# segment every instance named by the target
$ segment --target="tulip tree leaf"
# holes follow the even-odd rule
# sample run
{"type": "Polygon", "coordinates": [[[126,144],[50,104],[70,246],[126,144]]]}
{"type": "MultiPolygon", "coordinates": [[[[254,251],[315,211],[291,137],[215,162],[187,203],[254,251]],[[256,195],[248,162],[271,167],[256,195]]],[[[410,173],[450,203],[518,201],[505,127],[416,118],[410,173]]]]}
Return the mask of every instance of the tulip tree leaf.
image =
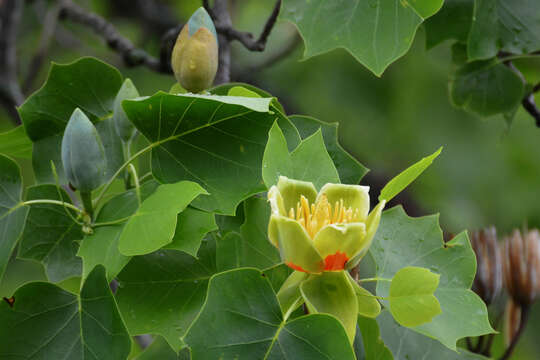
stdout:
{"type": "Polygon", "coordinates": [[[65,65],[53,63],[47,79],[43,87],[29,97],[19,108],[19,112],[29,138],[34,142],[38,140],[62,133],[75,108],[81,108],[93,123],[100,119],[110,115],[112,111],[115,97],[122,84],[122,77],[118,70],[94,58],[86,57],[65,65]]]}
{"type": "MultiPolygon", "coordinates": [[[[93,229],[93,234],[85,236],[81,244],[77,255],[82,258],[83,264],[83,268],[82,277],[86,278],[92,269],[99,264],[105,266],[108,281],[111,281],[122,269],[129,261],[131,257],[121,254],[118,248],[118,241],[126,223],[121,221],[120,223],[106,226],[98,226],[93,229]]],[[[121,220],[134,214],[139,206],[135,188],[115,196],[109,200],[100,210],[96,218],[96,223],[112,222],[121,220]]],[[[149,181],[141,185],[140,190],[142,200],[145,200],[148,196],[154,192],[158,185],[155,181],[149,181]]]]}
{"type": "MultiPolygon", "coordinates": [[[[234,88],[242,88],[247,90],[258,95],[263,98],[272,98],[273,95],[262,89],[256,87],[250,84],[237,82],[233,82],[231,83],[227,83],[219,85],[209,90],[210,93],[217,95],[230,95],[229,91],[234,88]]],[[[282,114],[286,114],[286,113],[282,105],[278,101],[274,96],[272,103],[282,114]]]]}
{"type": "Polygon", "coordinates": [[[143,201],[140,207],[132,217],[126,223],[118,241],[118,247],[121,253],[126,256],[143,255],[159,249],[164,246],[172,242],[177,223],[177,215],[181,212],[198,196],[207,192],[197,183],[186,181],[182,181],[177,183],[160,185],[153,194],[143,201]]]}
{"type": "MultiPolygon", "coordinates": [[[[371,319],[359,320],[360,328],[369,336],[380,329],[380,337],[384,343],[387,350],[389,349],[395,360],[426,359],[449,360],[489,360],[486,357],[471,353],[461,348],[457,348],[456,351],[447,348],[437,341],[400,325],[393,319],[391,314],[387,311],[383,311],[377,319],[371,319]]],[[[375,357],[366,357],[366,360],[379,359],[375,357]]],[[[392,359],[392,357],[383,359],[392,359]]]]}
{"type": "Polygon", "coordinates": [[[468,54],[470,60],[486,59],[495,57],[500,50],[514,54],[526,54],[540,50],[540,14],[537,0],[514,0],[510,2],[503,0],[475,0],[474,15],[468,41],[468,54]]]}
{"type": "Polygon", "coordinates": [[[514,111],[520,104],[524,94],[524,87],[523,82],[517,74],[506,66],[494,60],[478,61],[468,63],[457,69],[450,82],[450,96],[454,105],[476,114],[483,116],[488,116],[500,113],[505,113],[514,111]]]}
{"type": "Polygon", "coordinates": [[[262,270],[268,268],[272,267],[281,262],[278,250],[269,242],[267,232],[268,225],[270,214],[270,207],[266,200],[261,198],[250,198],[244,202],[244,207],[245,219],[243,224],[239,227],[238,231],[229,232],[217,241],[217,267],[219,271],[227,270],[240,267],[254,267],[262,270]]]}
{"type": "Polygon", "coordinates": [[[148,98],[136,100],[125,100],[123,105],[127,115],[141,133],[153,144],[152,157],[152,172],[159,181],[167,183],[188,180],[199,182],[211,195],[194,200],[193,206],[209,212],[215,212],[220,214],[233,215],[237,206],[241,201],[254,194],[266,190],[261,178],[262,160],[269,130],[276,119],[284,131],[289,145],[293,149],[299,142],[299,136],[297,131],[287,118],[273,108],[270,98],[254,98],[208,95],[173,95],[160,92],[148,98]]]}
{"type": "Polygon", "coordinates": [[[134,257],[118,276],[119,282],[119,288],[116,295],[119,307],[131,335],[146,334],[157,334],[163,336],[176,352],[181,346],[181,338],[199,312],[204,302],[209,278],[216,272],[215,261],[215,241],[204,241],[198,253],[198,259],[180,251],[172,250],[162,250],[143,256],[134,257]]]}
{"type": "Polygon", "coordinates": [[[433,317],[441,313],[440,305],[437,299],[433,294],[438,286],[440,276],[431,272],[427,269],[418,267],[406,267],[399,270],[394,276],[391,283],[388,300],[390,311],[397,322],[408,327],[414,327],[431,321],[433,317]]]}
{"type": "Polygon", "coordinates": [[[422,159],[416,163],[406,169],[399,174],[387,183],[381,191],[379,197],[379,201],[386,200],[387,202],[389,201],[403,190],[419,176],[432,164],[433,160],[437,158],[442,150],[441,146],[436,152],[429,156],[422,159]]]}
{"type": "Polygon", "coordinates": [[[309,278],[300,284],[300,290],[310,313],[326,313],[335,316],[342,324],[345,329],[350,340],[354,339],[356,328],[356,324],[358,313],[358,304],[356,295],[352,285],[349,281],[348,276],[344,271],[331,271],[324,272],[319,275],[312,274],[309,278]]]}
{"type": "MultiPolygon", "coordinates": [[[[58,205],[50,204],[32,204],[28,213],[26,226],[22,235],[18,252],[18,257],[42,262],[45,267],[47,276],[51,282],[58,282],[73,276],[80,276],[82,267],[80,259],[76,255],[79,246],[77,242],[83,238],[81,227],[72,219],[78,216],[75,211],[58,205]]],[[[49,199],[62,201],[71,204],[70,196],[62,189],[57,189],[56,185],[38,185],[28,188],[26,200],[49,199]]]]}
{"type": "Polygon", "coordinates": [[[466,44],[471,26],[474,6],[474,0],[445,0],[441,10],[425,22],[426,34],[426,45],[428,49],[433,47],[445,40],[452,39],[466,44]]]}
{"type": "Polygon", "coordinates": [[[241,359],[268,359],[353,360],[355,357],[344,330],[337,319],[329,315],[321,314],[312,314],[287,321],[283,319],[278,302],[269,282],[260,271],[253,269],[237,269],[215,275],[211,278],[206,301],[203,309],[183,339],[191,348],[193,359],[207,360],[236,358],[241,359]]]}
{"type": "Polygon", "coordinates": [[[358,184],[362,178],[369,170],[361,164],[341,147],[338,141],[338,123],[327,123],[308,116],[297,115],[293,115],[288,117],[297,128],[302,138],[305,139],[313,134],[319,129],[321,129],[325,145],[328,152],[338,172],[341,182],[345,184],[358,184]]]}
{"type": "Polygon", "coordinates": [[[12,160],[8,157],[0,154],[0,233],[2,236],[0,240],[0,280],[1,280],[11,255],[23,231],[28,211],[27,207],[22,205],[22,179],[20,169],[16,162],[12,160]]]}
{"type": "MultiPolygon", "coordinates": [[[[416,266],[426,268],[440,276],[440,282],[435,294],[443,311],[430,322],[411,328],[417,332],[436,339],[449,348],[455,350],[457,340],[469,336],[478,336],[494,332],[489,322],[486,306],[478,296],[470,289],[476,272],[476,259],[466,234],[462,233],[446,244],[442,241],[442,232],[438,224],[438,216],[428,216],[420,218],[409,218],[401,207],[396,207],[383,213],[382,219],[370,250],[376,265],[376,277],[391,278],[404,266],[416,266]]],[[[377,296],[389,297],[389,282],[382,281],[377,283],[377,296]]]]}
{"type": "Polygon", "coordinates": [[[192,208],[187,208],[177,216],[177,221],[174,236],[171,243],[165,246],[166,249],[173,249],[185,252],[193,256],[196,256],[202,241],[206,234],[210,232],[218,229],[216,223],[214,214],[192,208]]]}
{"type": "Polygon", "coordinates": [[[24,127],[21,125],[11,130],[6,132],[0,133],[0,154],[21,158],[30,159],[32,155],[32,143],[26,134],[24,127]]]}
{"type": "Polygon", "coordinates": [[[18,289],[14,295],[15,301],[11,307],[5,302],[0,302],[0,323],[11,326],[0,326],[0,358],[15,358],[42,359],[46,358],[65,359],[94,359],[115,360],[126,359],[130,351],[131,341],[117,308],[116,304],[105,277],[105,269],[99,265],[89,275],[81,291],[80,297],[49,283],[37,282],[27,284],[18,289]],[[33,341],[27,340],[31,333],[33,341]]]}
{"type": "Polygon", "coordinates": [[[375,319],[358,316],[357,323],[358,327],[356,336],[361,338],[362,348],[363,353],[361,355],[357,352],[357,359],[370,360],[393,360],[394,357],[381,338],[378,324],[375,319]]]}
{"type": "Polygon", "coordinates": [[[326,149],[321,130],[320,129],[304,140],[289,154],[285,137],[278,124],[276,122],[270,130],[268,143],[265,149],[263,160],[263,180],[268,188],[277,183],[280,176],[285,176],[294,179],[312,182],[316,188],[320,188],[327,183],[339,183],[340,181],[338,173],[326,149]]]}
{"type": "Polygon", "coordinates": [[[306,1],[302,0],[286,0],[283,4],[283,8],[280,14],[281,19],[290,21],[297,26],[305,44],[304,59],[338,48],[344,48],[357,60],[378,76],[393,62],[405,54],[410,47],[417,29],[424,20],[437,12],[443,4],[443,0],[418,0],[414,1],[380,0],[367,1],[359,0],[335,0],[331,1],[319,0],[306,1]]]}

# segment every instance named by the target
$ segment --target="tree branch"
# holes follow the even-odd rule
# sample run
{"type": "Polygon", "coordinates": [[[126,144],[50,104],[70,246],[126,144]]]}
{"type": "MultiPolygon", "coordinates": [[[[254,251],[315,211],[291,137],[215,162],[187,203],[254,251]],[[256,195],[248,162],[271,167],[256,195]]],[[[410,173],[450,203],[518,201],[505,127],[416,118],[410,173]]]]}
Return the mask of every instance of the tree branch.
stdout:
{"type": "Polygon", "coordinates": [[[24,97],[20,88],[17,77],[17,67],[16,46],[17,34],[23,7],[23,2],[19,0],[4,0],[0,2],[0,101],[5,107],[10,116],[17,125],[21,123],[20,119],[15,107],[23,103],[24,97]]]}
{"type": "Polygon", "coordinates": [[[68,19],[72,21],[89,27],[105,40],[108,46],[113,50],[120,54],[126,66],[131,67],[143,65],[154,71],[161,73],[166,73],[173,74],[168,62],[163,62],[163,59],[158,59],[152,56],[145,51],[135,47],[131,41],[120,34],[113,25],[97,14],[87,11],[71,1],[67,0],[63,5],[60,14],[60,19],[68,19]]]}

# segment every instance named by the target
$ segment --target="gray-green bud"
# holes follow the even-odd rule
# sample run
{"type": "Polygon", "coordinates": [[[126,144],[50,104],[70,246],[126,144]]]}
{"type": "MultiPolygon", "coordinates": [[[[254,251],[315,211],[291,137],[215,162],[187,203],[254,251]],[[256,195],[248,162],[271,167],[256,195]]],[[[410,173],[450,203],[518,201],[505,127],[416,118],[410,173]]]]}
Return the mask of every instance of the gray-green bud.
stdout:
{"type": "Polygon", "coordinates": [[[138,91],[130,79],[126,79],[124,82],[117,95],[114,104],[114,114],[113,119],[116,133],[124,142],[128,142],[131,138],[136,130],[132,122],[128,119],[126,114],[122,106],[122,101],[139,97],[139,93],[138,91]]]}
{"type": "Polygon", "coordinates": [[[66,176],[70,184],[82,192],[89,192],[100,186],[104,181],[106,169],[106,158],[103,145],[97,130],[85,114],[78,108],[72,114],[66,127],[62,141],[61,151],[62,161],[66,176]]]}

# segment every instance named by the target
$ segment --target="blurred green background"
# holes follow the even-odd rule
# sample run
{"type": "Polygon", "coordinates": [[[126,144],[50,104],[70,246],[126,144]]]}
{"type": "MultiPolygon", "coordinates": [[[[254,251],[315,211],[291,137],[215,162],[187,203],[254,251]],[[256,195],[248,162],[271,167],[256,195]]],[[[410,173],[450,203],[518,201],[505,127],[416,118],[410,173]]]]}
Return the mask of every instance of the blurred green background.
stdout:
{"type": "MultiPolygon", "coordinates": [[[[529,115],[520,109],[510,127],[502,117],[481,119],[454,108],[448,99],[448,85],[451,67],[450,43],[445,43],[429,51],[425,50],[425,30],[420,28],[410,51],[387,70],[381,78],[377,78],[342,49],[301,62],[303,47],[302,42],[286,57],[268,66],[260,66],[294,39],[296,32],[291,24],[279,23],[272,33],[264,53],[248,52],[240,44],[233,43],[232,79],[249,82],[270,92],[279,98],[289,113],[307,114],[328,122],[339,122],[341,144],[371,171],[362,182],[373,187],[375,192],[393,176],[410,164],[444,146],[443,153],[430,169],[396,200],[412,215],[439,213],[442,228],[449,234],[494,224],[501,237],[513,228],[540,227],[540,130],[529,115]]],[[[61,30],[53,39],[45,64],[34,82],[34,88],[39,87],[45,78],[50,60],[64,64],[84,55],[96,56],[119,68],[124,75],[132,79],[143,95],[149,95],[159,90],[168,90],[175,81],[172,76],[157,74],[145,68],[125,68],[118,55],[110,51],[102,41],[85,27],[61,21],[61,30]]],[[[120,32],[152,54],[159,54],[159,31],[131,13],[137,9],[125,13],[127,1],[87,0],[78,3],[110,20],[120,32]]],[[[39,42],[43,18],[38,1],[26,5],[19,37],[18,50],[20,78],[24,78],[31,58],[39,42]]],[[[236,28],[258,34],[273,6],[273,1],[238,0],[232,3],[232,17],[236,28]]],[[[0,296],[7,296],[25,279],[43,278],[39,265],[17,260],[0,285],[0,296]]],[[[540,359],[540,343],[535,339],[540,330],[540,312],[537,306],[525,335],[512,359],[540,359]]],[[[171,1],[159,2],[171,9],[169,21],[183,23],[199,5],[200,1],[171,1]]],[[[540,79],[540,60],[517,63],[532,81],[540,79]]],[[[13,125],[4,110],[0,108],[0,131],[10,129],[13,125]]],[[[27,183],[31,183],[30,161],[22,161],[27,183]]]]}

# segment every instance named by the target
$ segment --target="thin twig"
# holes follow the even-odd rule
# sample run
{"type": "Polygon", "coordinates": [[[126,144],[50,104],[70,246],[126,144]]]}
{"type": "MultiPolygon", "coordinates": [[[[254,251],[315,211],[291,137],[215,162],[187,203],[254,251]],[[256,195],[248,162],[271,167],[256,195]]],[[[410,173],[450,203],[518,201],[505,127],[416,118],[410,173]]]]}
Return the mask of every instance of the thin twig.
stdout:
{"type": "Polygon", "coordinates": [[[63,5],[60,14],[60,19],[68,19],[72,21],[89,27],[95,31],[99,36],[103,37],[109,47],[120,54],[126,66],[130,67],[143,65],[154,71],[161,73],[173,73],[168,64],[152,56],[142,49],[135,47],[131,41],[120,34],[113,25],[100,16],[84,9],[78,5],[68,0],[63,5]]]}
{"type": "Polygon", "coordinates": [[[23,103],[24,97],[19,85],[17,77],[17,63],[16,48],[17,34],[23,8],[23,1],[17,0],[4,0],[0,2],[0,101],[6,108],[14,123],[19,125],[21,122],[15,107],[23,103]]]}
{"type": "Polygon", "coordinates": [[[510,344],[504,353],[498,360],[508,360],[512,354],[526,326],[528,320],[529,310],[529,306],[522,306],[521,309],[520,323],[518,329],[512,338],[510,344]]]}

